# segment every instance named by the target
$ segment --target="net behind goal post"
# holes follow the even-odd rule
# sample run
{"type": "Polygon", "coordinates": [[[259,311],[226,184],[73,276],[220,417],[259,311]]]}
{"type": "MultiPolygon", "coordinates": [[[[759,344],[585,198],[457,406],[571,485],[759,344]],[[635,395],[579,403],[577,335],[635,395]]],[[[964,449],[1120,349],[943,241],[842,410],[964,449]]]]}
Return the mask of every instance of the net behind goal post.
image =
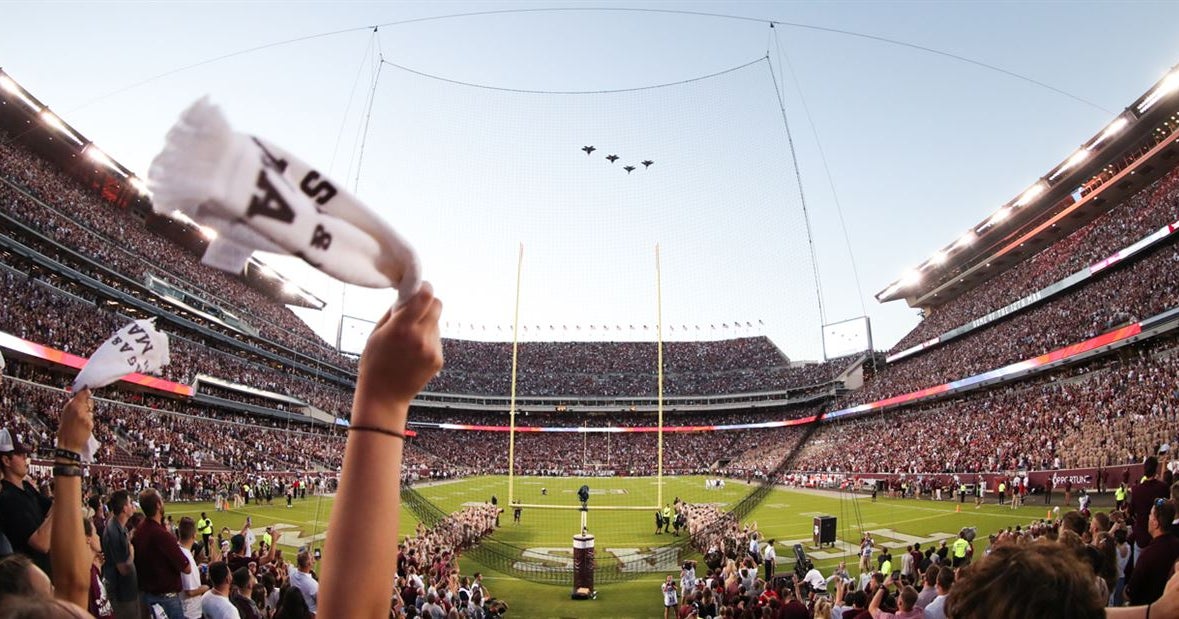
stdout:
{"type": "MultiPolygon", "coordinates": [[[[361,195],[380,195],[392,204],[413,204],[399,224],[426,256],[459,255],[478,258],[431,261],[428,276],[445,298],[443,337],[495,341],[641,341],[649,373],[637,379],[629,366],[607,376],[547,364],[545,359],[513,359],[512,375],[498,374],[499,398],[512,398],[493,423],[507,426],[516,399],[569,394],[571,426],[612,427],[633,412],[629,404],[610,404],[622,394],[658,402],[661,371],[678,372],[681,387],[691,383],[663,358],[659,340],[716,340],[767,334],[785,352],[814,360],[821,355],[820,324],[809,243],[777,95],[767,59],[665,87],[579,94],[506,91],[438,80],[388,67],[374,101],[368,149],[413,144],[388,156],[397,164],[361,182],[361,195]],[[568,377],[569,391],[553,389],[553,372],[568,377]],[[581,401],[592,400],[597,408],[590,416],[581,401]]],[[[678,453],[662,453],[658,432],[516,432],[511,432],[502,462],[487,462],[487,471],[509,469],[511,479],[496,478],[466,500],[481,504],[494,494],[504,512],[500,528],[467,554],[484,565],[537,582],[568,583],[572,569],[570,538],[581,531],[581,504],[575,492],[583,485],[591,487],[586,526],[598,537],[596,579],[602,583],[674,569],[690,553],[688,537],[655,532],[655,513],[679,499],[715,503],[742,516],[763,496],[757,485],[731,484],[723,491],[705,490],[703,477],[715,477],[711,462],[693,461],[693,440],[676,440],[678,453]],[[687,480],[659,470],[705,473],[687,480]]],[[[423,489],[409,489],[404,502],[428,525],[449,513],[423,489]]],[[[649,405],[643,425],[659,425],[649,405]]],[[[535,425],[521,414],[516,426],[535,425]]],[[[454,454],[434,453],[443,462],[454,454]]],[[[554,404],[548,414],[566,410],[554,404]]]]}

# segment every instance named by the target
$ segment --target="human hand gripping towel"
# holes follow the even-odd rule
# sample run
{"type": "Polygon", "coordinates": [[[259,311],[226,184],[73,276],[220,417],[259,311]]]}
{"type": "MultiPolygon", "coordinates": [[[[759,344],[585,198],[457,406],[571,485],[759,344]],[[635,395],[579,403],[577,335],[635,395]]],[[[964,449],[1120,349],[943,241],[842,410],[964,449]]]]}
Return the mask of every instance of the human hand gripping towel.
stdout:
{"type": "Polygon", "coordinates": [[[148,182],[156,212],[167,215],[177,210],[218,233],[209,245],[202,262],[232,272],[240,272],[255,249],[293,255],[345,283],[374,288],[397,287],[401,304],[421,287],[419,259],[406,241],[360,201],[306,163],[266,140],[232,131],[221,110],[203,97],[185,110],[167,136],[165,147],[150,165],[148,182]]]}
{"type": "MultiPolygon", "coordinates": [[[[157,330],[154,323],[155,318],[136,320],[119,329],[113,336],[98,347],[76,377],[72,387],[72,392],[77,393],[86,388],[93,390],[109,385],[132,373],[154,373],[169,363],[169,342],[166,334],[157,330]]],[[[81,455],[84,462],[90,463],[101,444],[91,434],[81,455]]]]}

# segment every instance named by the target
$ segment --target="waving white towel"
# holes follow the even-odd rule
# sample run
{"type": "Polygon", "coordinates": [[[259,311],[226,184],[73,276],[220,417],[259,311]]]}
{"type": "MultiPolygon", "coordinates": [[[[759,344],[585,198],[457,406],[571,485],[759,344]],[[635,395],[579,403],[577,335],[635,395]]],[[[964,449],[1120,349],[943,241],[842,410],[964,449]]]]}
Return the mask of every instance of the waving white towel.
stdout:
{"type": "MultiPolygon", "coordinates": [[[[136,320],[126,325],[96,349],[75,378],[72,389],[75,393],[86,388],[93,390],[109,385],[130,374],[155,372],[169,363],[169,343],[166,335],[155,328],[154,318],[136,320]]],[[[82,454],[83,460],[88,463],[93,461],[93,456],[101,444],[91,435],[82,454]]]]}
{"type": "Polygon", "coordinates": [[[208,248],[202,261],[218,268],[239,272],[254,250],[291,254],[345,283],[375,288],[396,287],[402,303],[420,288],[420,268],[416,254],[405,240],[360,201],[307,164],[267,141],[232,131],[221,110],[203,98],[186,109],[168,135],[164,149],[151,164],[148,181],[156,212],[166,214],[178,209],[200,224],[213,228],[219,234],[208,248]]]}

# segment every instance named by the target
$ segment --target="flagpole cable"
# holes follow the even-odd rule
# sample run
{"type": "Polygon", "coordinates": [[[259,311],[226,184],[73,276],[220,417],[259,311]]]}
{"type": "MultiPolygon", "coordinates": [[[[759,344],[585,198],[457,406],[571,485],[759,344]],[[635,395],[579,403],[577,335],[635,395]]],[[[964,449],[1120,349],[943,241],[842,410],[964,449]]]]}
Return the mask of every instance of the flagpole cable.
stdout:
{"type": "MultiPolygon", "coordinates": [[[[800,204],[805,226],[818,306],[820,322],[820,329],[826,322],[820,275],[809,213],[796,150],[786,111],[784,102],[772,62],[766,62],[773,82],[775,94],[777,98],[791,158],[800,201],[800,204]]],[[[765,59],[769,60],[768,53],[765,59]]]]}
{"type": "Polygon", "coordinates": [[[808,121],[830,188],[833,202],[843,235],[857,292],[857,298],[861,307],[862,315],[867,316],[867,311],[856,259],[831,171],[830,166],[818,135],[817,128],[798,79],[788,55],[784,54],[779,38],[778,31],[771,25],[771,29],[779,62],[779,71],[784,67],[788,70],[804,113],[808,121]]]}
{"type": "Polygon", "coordinates": [[[378,63],[377,67],[370,90],[365,117],[356,166],[356,172],[353,185],[353,193],[359,194],[358,188],[359,180],[362,168],[363,158],[368,136],[374,102],[377,89],[384,64],[383,54],[378,51],[378,63]]]}

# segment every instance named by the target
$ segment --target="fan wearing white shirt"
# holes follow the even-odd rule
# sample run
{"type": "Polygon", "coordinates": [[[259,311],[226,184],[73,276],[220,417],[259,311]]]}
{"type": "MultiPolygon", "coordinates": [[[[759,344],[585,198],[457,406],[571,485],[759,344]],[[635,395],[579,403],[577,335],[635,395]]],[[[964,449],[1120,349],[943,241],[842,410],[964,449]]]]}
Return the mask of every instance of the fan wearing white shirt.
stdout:
{"type": "Polygon", "coordinates": [[[312,559],[311,554],[305,551],[299,553],[297,557],[297,568],[288,564],[288,575],[291,585],[301,592],[311,614],[314,618],[317,612],[317,603],[319,584],[311,573],[312,559]]]}
{"type": "Polygon", "coordinates": [[[769,539],[763,552],[762,556],[765,574],[764,578],[768,584],[772,581],[775,572],[776,564],[776,551],[774,547],[776,539],[769,539]]]}
{"type": "Polygon", "coordinates": [[[241,619],[238,611],[229,599],[231,584],[231,578],[228,565],[223,562],[216,562],[209,565],[209,578],[212,588],[201,597],[201,610],[205,619],[241,619]]]}
{"type": "Polygon", "coordinates": [[[955,578],[954,571],[950,568],[942,566],[940,569],[937,577],[936,586],[937,595],[931,603],[924,608],[925,619],[945,619],[945,602],[953,585],[955,578]]]}
{"type": "Polygon", "coordinates": [[[202,615],[202,595],[209,591],[209,587],[201,584],[199,569],[191,550],[195,543],[196,533],[195,521],[190,517],[185,516],[180,520],[178,529],[180,550],[190,565],[190,571],[186,573],[181,573],[181,589],[180,593],[185,619],[200,619],[202,615]]]}

